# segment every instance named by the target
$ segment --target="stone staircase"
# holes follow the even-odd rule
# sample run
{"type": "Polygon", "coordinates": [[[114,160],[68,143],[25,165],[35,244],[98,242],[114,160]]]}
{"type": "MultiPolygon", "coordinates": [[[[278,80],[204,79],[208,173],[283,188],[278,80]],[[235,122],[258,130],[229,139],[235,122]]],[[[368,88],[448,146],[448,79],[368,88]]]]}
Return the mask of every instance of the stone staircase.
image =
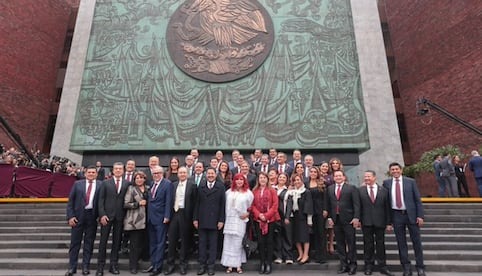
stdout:
{"type": "MultiPolygon", "coordinates": [[[[65,272],[68,262],[68,250],[70,238],[70,231],[65,218],[65,203],[45,203],[15,204],[0,204],[0,275],[23,275],[27,271],[32,270],[31,275],[52,275],[52,271],[57,271],[56,275],[61,275],[65,272]]],[[[426,212],[426,223],[422,229],[422,237],[426,267],[427,272],[482,273],[482,203],[428,203],[424,204],[426,212]]],[[[388,263],[392,271],[400,271],[396,241],[393,233],[388,233],[386,241],[388,263]]],[[[288,270],[315,270],[336,271],[338,267],[338,262],[334,256],[324,265],[312,263],[302,266],[290,266],[288,270]]],[[[363,270],[362,240],[361,231],[358,231],[357,236],[359,270],[363,270]]],[[[250,260],[245,267],[246,271],[257,271],[257,260],[250,260]]],[[[124,255],[120,262],[121,270],[128,271],[128,259],[124,255]]],[[[99,230],[95,246],[92,269],[95,269],[99,235],[99,230]]],[[[192,269],[197,269],[197,262],[193,259],[190,263],[192,269]]],[[[285,265],[274,266],[275,270],[286,269],[285,265]]],[[[410,257],[414,261],[413,252],[409,243],[410,257]]],[[[141,263],[142,267],[147,267],[149,263],[141,263]]]]}

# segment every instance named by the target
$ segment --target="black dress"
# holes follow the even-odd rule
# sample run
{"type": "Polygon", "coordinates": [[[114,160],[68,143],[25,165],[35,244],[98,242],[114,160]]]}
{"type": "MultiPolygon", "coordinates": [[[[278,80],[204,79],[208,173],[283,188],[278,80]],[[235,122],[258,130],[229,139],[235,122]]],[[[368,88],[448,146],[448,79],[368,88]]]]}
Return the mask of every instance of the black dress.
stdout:
{"type": "Polygon", "coordinates": [[[308,188],[301,195],[301,196],[298,200],[298,210],[294,212],[294,242],[299,243],[308,243],[310,240],[310,236],[311,228],[312,227],[308,226],[307,219],[308,215],[313,215],[313,206],[312,197],[308,188]]]}

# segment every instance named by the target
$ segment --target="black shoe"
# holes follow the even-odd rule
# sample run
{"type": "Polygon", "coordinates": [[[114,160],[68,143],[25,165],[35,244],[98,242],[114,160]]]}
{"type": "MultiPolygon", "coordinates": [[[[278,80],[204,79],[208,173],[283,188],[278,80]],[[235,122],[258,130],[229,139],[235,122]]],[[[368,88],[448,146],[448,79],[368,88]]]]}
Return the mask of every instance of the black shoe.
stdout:
{"type": "Polygon", "coordinates": [[[96,274],[96,276],[103,276],[104,272],[103,274],[103,269],[97,269],[96,274]]]}
{"type": "Polygon", "coordinates": [[[168,265],[166,270],[164,271],[164,275],[169,275],[173,273],[175,269],[174,265],[168,265]]]}
{"type": "Polygon", "coordinates": [[[381,268],[380,271],[381,274],[389,276],[394,276],[394,274],[389,271],[388,268],[381,268]]]}
{"type": "Polygon", "coordinates": [[[418,276],[426,276],[424,269],[417,269],[418,276]]]}
{"type": "Polygon", "coordinates": [[[269,262],[267,265],[266,263],[265,270],[264,274],[271,274],[272,270],[271,265],[269,262]]]}
{"type": "Polygon", "coordinates": [[[82,275],[89,275],[90,273],[90,271],[88,267],[83,267],[82,270],[82,275]]]}
{"type": "Polygon", "coordinates": [[[130,269],[130,273],[133,274],[137,274],[138,272],[139,271],[135,268],[131,268],[133,269],[130,269]]]}
{"type": "Polygon", "coordinates": [[[153,271],[154,269],[154,268],[152,265],[146,269],[141,272],[145,273],[149,273],[153,271]]]}
{"type": "Polygon", "coordinates": [[[263,263],[260,265],[259,274],[264,274],[266,269],[266,267],[264,263],[263,263]]]}
{"type": "Polygon", "coordinates": [[[77,272],[73,269],[69,269],[65,274],[65,276],[72,276],[77,272]]]}
{"type": "Polygon", "coordinates": [[[197,274],[198,275],[202,275],[206,273],[206,268],[203,266],[202,266],[198,269],[197,274]]]}
{"type": "Polygon", "coordinates": [[[412,272],[410,271],[404,271],[403,274],[403,276],[412,276],[412,272]]]}
{"type": "Polygon", "coordinates": [[[349,271],[349,268],[345,266],[341,266],[339,270],[338,269],[337,274],[341,274],[345,273],[349,271]]]}
{"type": "Polygon", "coordinates": [[[349,275],[355,275],[357,270],[357,268],[355,267],[351,267],[348,272],[349,275]]]}
{"type": "Polygon", "coordinates": [[[181,276],[182,275],[186,275],[187,274],[187,270],[185,266],[183,265],[182,264],[179,268],[181,276]]]}
{"type": "Polygon", "coordinates": [[[208,273],[208,275],[213,276],[211,275],[215,275],[215,272],[214,267],[208,267],[208,271],[207,269],[208,273]]]}
{"type": "Polygon", "coordinates": [[[370,270],[368,269],[364,271],[364,274],[367,275],[372,275],[372,270],[370,270]]]}
{"type": "Polygon", "coordinates": [[[119,270],[117,265],[114,265],[110,267],[109,272],[113,274],[120,274],[119,270]]]}

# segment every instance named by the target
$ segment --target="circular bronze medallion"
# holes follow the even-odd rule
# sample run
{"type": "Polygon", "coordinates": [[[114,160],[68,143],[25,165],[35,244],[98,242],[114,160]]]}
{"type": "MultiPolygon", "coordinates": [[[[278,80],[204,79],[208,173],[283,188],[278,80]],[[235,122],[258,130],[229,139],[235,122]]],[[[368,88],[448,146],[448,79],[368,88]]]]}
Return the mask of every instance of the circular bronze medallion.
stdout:
{"type": "Polygon", "coordinates": [[[272,48],[274,37],[273,23],[268,13],[258,1],[254,0],[189,0],[181,4],[171,17],[167,29],[166,35],[168,51],[174,63],[185,73],[197,79],[209,82],[224,82],[236,80],[250,74],[262,64],[268,56],[272,48]]]}

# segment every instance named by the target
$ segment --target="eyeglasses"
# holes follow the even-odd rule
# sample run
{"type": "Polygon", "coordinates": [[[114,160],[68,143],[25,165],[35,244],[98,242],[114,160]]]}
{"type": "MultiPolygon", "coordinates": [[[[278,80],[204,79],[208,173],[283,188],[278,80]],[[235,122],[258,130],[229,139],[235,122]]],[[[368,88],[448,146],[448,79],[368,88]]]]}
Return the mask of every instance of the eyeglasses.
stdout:
{"type": "Polygon", "coordinates": [[[154,172],[151,174],[163,174],[160,172],[154,172]]]}

